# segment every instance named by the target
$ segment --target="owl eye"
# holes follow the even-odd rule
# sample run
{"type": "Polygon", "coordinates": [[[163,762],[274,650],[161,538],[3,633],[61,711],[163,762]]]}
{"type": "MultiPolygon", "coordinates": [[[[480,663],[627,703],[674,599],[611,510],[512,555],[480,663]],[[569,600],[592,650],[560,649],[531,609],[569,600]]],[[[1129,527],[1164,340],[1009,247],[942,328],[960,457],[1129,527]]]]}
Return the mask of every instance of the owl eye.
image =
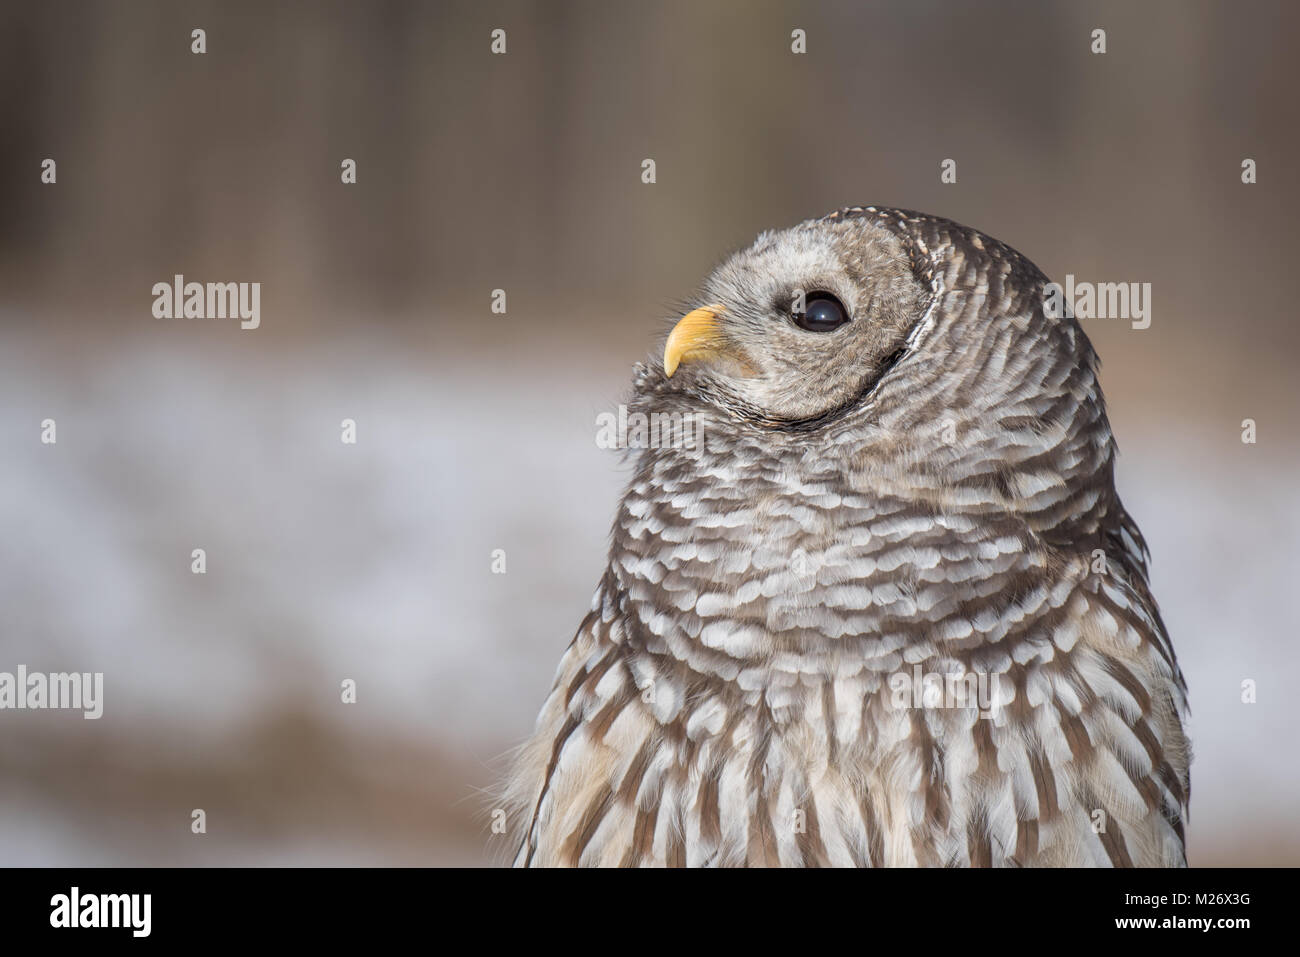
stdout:
{"type": "Polygon", "coordinates": [[[814,292],[807,295],[805,301],[805,311],[801,313],[794,313],[792,317],[795,324],[806,330],[814,332],[827,332],[835,329],[849,321],[849,317],[845,308],[835,296],[825,292],[814,292]]]}

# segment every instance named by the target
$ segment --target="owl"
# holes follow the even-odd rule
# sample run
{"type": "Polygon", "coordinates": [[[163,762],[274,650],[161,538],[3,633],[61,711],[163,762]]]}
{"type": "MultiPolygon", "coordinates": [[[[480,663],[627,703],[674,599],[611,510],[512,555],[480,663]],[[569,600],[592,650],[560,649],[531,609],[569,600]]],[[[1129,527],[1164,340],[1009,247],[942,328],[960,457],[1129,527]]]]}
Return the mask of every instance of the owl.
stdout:
{"type": "Polygon", "coordinates": [[[1006,244],[952,221],[893,208],[851,207],[759,238],[715,269],[656,357],[636,367],[629,414],[663,425],[630,451],[634,473],[618,507],[607,566],[588,612],[564,655],[531,739],[518,750],[503,797],[516,866],[1183,866],[1190,764],[1185,684],[1148,583],[1148,548],[1114,489],[1115,446],[1098,380],[1098,358],[1078,322],[1048,307],[1043,272],[1006,244]]]}

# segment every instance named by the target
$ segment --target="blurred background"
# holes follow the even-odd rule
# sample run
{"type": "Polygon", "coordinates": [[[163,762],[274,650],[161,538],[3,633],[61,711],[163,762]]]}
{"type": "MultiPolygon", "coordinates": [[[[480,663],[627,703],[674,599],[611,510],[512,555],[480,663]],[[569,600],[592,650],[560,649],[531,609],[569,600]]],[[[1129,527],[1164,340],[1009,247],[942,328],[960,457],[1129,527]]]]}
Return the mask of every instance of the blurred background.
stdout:
{"type": "Polygon", "coordinates": [[[854,204],[898,205],[952,217],[1010,243],[1056,279],[1152,283],[1152,326],[1137,332],[1121,319],[1083,322],[1098,349],[1121,456],[1119,487],[1152,546],[1155,587],[1191,689],[1195,752],[1189,855],[1192,864],[1300,864],[1294,591],[1300,542],[1294,287],[1299,7],[1288,2],[1006,3],[548,2],[544,3],[2,2],[0,28],[0,670],[104,671],[105,713],[0,712],[0,864],[481,864],[499,857],[482,810],[503,753],[526,735],[597,581],[626,467],[595,444],[597,414],[613,410],[672,311],[720,258],[758,233],[854,204]],[[180,272],[190,281],[262,282],[260,329],[241,332],[236,320],[154,319],[152,286],[180,272]],[[208,834],[190,834],[191,809],[206,810],[208,834]],[[207,550],[207,574],[191,574],[191,549],[207,550]],[[1242,159],[1258,162],[1258,184],[1241,184],[1242,159]],[[1258,421],[1258,444],[1241,443],[1242,419],[1258,421]],[[40,444],[44,418],[57,420],[57,445],[40,444]],[[939,165],[957,159],[958,183],[941,184],[939,165]],[[1241,704],[1242,680],[1258,681],[1258,703],[1241,704]],[[57,160],[57,184],[40,183],[43,159],[57,160]],[[791,54],[791,30],[806,30],[807,54],[791,54]],[[490,312],[492,289],[507,291],[507,314],[490,312]],[[356,185],[339,182],[344,158],[357,161],[356,185]],[[340,442],[342,419],[357,421],[356,445],[340,442]],[[1090,53],[1093,29],[1106,29],[1107,53],[1090,53]],[[506,30],[507,54],[489,53],[495,28],[506,30]],[[357,704],[340,703],[343,680],[357,681],[357,704]],[[190,53],[194,28],[206,30],[207,53],[190,53]],[[656,160],[657,183],[641,183],[643,159],[656,160]],[[492,574],[493,550],[505,550],[506,574],[492,574]]]}

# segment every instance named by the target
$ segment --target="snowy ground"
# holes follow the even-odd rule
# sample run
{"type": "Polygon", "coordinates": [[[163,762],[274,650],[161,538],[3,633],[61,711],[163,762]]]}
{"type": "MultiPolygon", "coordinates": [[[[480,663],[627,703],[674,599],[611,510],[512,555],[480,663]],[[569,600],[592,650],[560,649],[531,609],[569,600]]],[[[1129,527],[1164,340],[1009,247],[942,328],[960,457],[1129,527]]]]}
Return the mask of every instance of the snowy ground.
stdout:
{"type": "MultiPolygon", "coordinates": [[[[494,848],[478,814],[497,756],[526,732],[600,572],[609,523],[625,471],[614,454],[595,447],[595,417],[618,401],[629,370],[617,361],[531,363],[527,355],[467,363],[459,351],[423,352],[359,340],[266,354],[228,337],[200,350],[153,340],[85,345],[8,331],[0,351],[0,669],[103,671],[106,715],[97,723],[67,713],[5,713],[0,741],[0,864],[294,863],[470,863],[490,861],[494,848]],[[190,835],[192,808],[208,810],[208,834],[190,835]],[[39,422],[57,420],[57,445],[39,443],[39,422]],[[339,442],[341,419],[359,424],[355,447],[339,442]],[[190,573],[193,548],[207,549],[207,575],[190,573]],[[340,703],[340,682],[357,681],[358,704],[340,703]],[[491,573],[492,550],[505,549],[507,574],[491,573]]],[[[1138,427],[1122,432],[1121,491],[1153,548],[1155,587],[1191,688],[1195,748],[1191,857],[1194,863],[1300,863],[1300,763],[1296,762],[1294,697],[1285,682],[1300,666],[1292,612],[1300,528],[1294,460],[1286,453],[1209,441],[1196,432],[1138,427]],[[1259,703],[1240,704],[1240,683],[1257,680],[1259,703]]]]}

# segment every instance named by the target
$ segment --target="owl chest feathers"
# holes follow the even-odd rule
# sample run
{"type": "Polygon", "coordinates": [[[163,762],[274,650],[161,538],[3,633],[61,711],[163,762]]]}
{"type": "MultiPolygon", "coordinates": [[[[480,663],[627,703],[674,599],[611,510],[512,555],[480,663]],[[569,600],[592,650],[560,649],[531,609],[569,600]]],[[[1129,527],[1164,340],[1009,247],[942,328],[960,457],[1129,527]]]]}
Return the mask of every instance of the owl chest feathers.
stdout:
{"type": "Polygon", "coordinates": [[[752,483],[695,482],[689,473],[634,482],[620,509],[609,569],[541,717],[532,760],[536,793],[519,863],[781,865],[1103,864],[1135,859],[1158,863],[1181,855],[1182,778],[1164,751],[1183,747],[1176,703],[1144,690],[1176,682],[1174,668],[1142,634],[1158,627],[1137,594],[1095,574],[1085,554],[1070,556],[1041,544],[1021,519],[938,510],[932,503],[855,491],[842,480],[786,471],[752,483]],[[1110,832],[1096,833],[1095,814],[1110,824],[1110,832]]]}

